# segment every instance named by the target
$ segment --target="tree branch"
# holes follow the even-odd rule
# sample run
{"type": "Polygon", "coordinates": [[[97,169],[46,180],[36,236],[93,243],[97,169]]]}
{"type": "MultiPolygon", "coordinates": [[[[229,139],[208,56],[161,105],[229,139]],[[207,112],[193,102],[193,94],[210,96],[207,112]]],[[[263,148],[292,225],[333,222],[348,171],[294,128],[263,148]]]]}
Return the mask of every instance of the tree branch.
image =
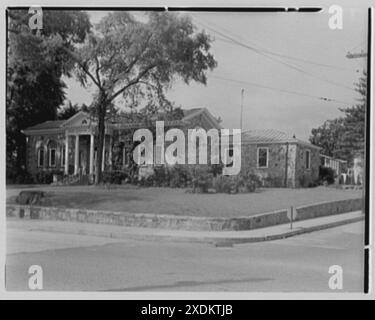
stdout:
{"type": "Polygon", "coordinates": [[[95,78],[87,68],[85,65],[85,63],[82,63],[80,59],[75,53],[64,47],[63,50],[69,54],[78,64],[82,69],[91,79],[99,89],[101,89],[101,85],[95,78]]]}
{"type": "Polygon", "coordinates": [[[96,55],[95,57],[96,65],[96,70],[95,70],[98,83],[101,88],[101,83],[99,71],[100,69],[100,64],[98,59],[96,55]]]}
{"type": "Polygon", "coordinates": [[[152,65],[151,65],[141,72],[139,74],[136,78],[132,80],[126,85],[122,88],[120,89],[114,94],[109,99],[109,101],[113,101],[116,97],[122,93],[130,87],[136,84],[151,70],[157,66],[156,64],[152,65]]]}

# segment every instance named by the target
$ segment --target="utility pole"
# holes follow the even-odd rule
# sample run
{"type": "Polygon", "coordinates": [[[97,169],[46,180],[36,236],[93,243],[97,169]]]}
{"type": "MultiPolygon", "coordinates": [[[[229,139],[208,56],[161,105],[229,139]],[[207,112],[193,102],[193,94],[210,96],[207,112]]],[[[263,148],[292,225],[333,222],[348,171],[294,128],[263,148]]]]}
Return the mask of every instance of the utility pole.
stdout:
{"type": "Polygon", "coordinates": [[[242,87],[241,94],[241,106],[240,121],[240,127],[242,133],[243,125],[243,102],[244,94],[244,90],[242,87]]]}

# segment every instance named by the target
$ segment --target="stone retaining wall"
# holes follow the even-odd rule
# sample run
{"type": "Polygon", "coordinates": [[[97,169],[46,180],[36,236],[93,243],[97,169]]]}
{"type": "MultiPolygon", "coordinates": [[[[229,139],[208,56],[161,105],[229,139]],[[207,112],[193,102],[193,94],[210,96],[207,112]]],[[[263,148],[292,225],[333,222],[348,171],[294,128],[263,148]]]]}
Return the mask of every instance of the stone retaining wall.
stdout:
{"type": "MultiPolygon", "coordinates": [[[[79,209],[73,209],[50,207],[23,205],[14,205],[8,204],[6,213],[8,217],[16,217],[25,218],[81,222],[90,223],[105,224],[125,226],[174,229],[192,230],[199,231],[218,231],[241,230],[247,230],[277,225],[289,222],[288,214],[286,209],[273,212],[255,215],[247,217],[227,218],[197,217],[188,216],[166,215],[114,212],[79,209]]],[[[346,200],[322,203],[306,206],[296,208],[296,220],[301,220],[347,212],[360,210],[362,205],[362,199],[350,199],[346,200]]]]}

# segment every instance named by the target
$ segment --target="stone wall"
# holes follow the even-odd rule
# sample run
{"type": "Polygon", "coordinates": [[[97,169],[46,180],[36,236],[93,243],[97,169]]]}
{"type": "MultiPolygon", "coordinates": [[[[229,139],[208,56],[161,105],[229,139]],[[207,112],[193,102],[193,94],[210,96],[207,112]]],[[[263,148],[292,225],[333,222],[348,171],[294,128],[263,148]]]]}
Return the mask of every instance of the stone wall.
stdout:
{"type": "MultiPolygon", "coordinates": [[[[202,231],[218,231],[241,230],[248,230],[272,226],[289,222],[288,213],[287,209],[245,217],[231,218],[220,218],[198,217],[170,215],[142,214],[119,212],[100,211],[80,209],[70,209],[49,207],[22,205],[11,205],[9,204],[6,211],[7,217],[15,217],[37,219],[68,221],[125,226],[132,227],[140,227],[174,229],[202,231]]],[[[362,207],[362,199],[360,198],[315,204],[296,208],[296,215],[295,220],[302,220],[360,210],[362,207]]]]}
{"type": "Polygon", "coordinates": [[[320,154],[318,149],[296,144],[242,144],[242,172],[249,170],[261,177],[264,182],[264,186],[279,187],[285,187],[285,175],[287,175],[287,187],[293,188],[298,187],[307,187],[308,182],[313,182],[317,180],[319,176],[320,154]],[[269,148],[268,168],[257,168],[257,148],[264,147],[269,148]],[[305,151],[310,150],[310,168],[306,169],[305,156],[305,151]],[[304,185],[303,180],[307,181],[306,185],[304,185]],[[287,164],[287,170],[285,169],[287,164]]]}
{"type": "Polygon", "coordinates": [[[318,180],[319,176],[320,157],[320,153],[319,149],[307,147],[308,146],[298,145],[296,152],[295,175],[295,187],[306,187],[310,184],[318,180]],[[306,150],[310,151],[310,169],[306,168],[306,150]]]}
{"type": "Polygon", "coordinates": [[[314,218],[329,215],[339,214],[347,212],[358,211],[363,208],[363,201],[362,197],[357,199],[351,199],[341,200],[329,202],[324,202],[316,204],[311,205],[303,206],[296,208],[297,213],[296,220],[302,220],[314,218]]]}
{"type": "Polygon", "coordinates": [[[265,186],[280,187],[285,187],[285,177],[287,174],[287,187],[294,187],[295,183],[295,151],[296,147],[295,145],[277,144],[242,144],[241,172],[245,172],[249,170],[260,177],[265,186]],[[268,168],[257,168],[257,148],[264,147],[268,148],[268,168]],[[288,162],[288,169],[286,172],[286,165],[288,162]]]}

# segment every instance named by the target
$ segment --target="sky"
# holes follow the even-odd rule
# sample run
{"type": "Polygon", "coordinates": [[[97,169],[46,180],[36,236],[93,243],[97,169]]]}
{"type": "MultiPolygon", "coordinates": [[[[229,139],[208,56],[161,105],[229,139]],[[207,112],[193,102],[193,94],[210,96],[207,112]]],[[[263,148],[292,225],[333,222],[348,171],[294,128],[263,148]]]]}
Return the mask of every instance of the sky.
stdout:
{"type": "MultiPolygon", "coordinates": [[[[367,9],[363,6],[359,7],[351,6],[343,9],[343,30],[331,30],[328,25],[330,15],[327,10],[317,13],[229,13],[213,12],[179,13],[191,15],[197,30],[204,30],[214,38],[211,51],[218,63],[218,67],[207,74],[208,81],[206,86],[195,83],[187,85],[177,80],[166,94],[173,102],[185,109],[205,106],[215,117],[221,117],[223,128],[240,128],[241,100],[241,90],[244,89],[243,110],[243,129],[276,129],[304,140],[308,139],[312,128],[319,126],[325,121],[343,115],[339,109],[353,105],[359,96],[353,89],[367,63],[366,58],[350,59],[346,57],[347,52],[367,51],[367,9]]],[[[66,97],[74,103],[90,104],[96,87],[84,88],[73,78],[65,79],[67,86],[66,97]]],[[[96,24],[107,12],[89,11],[91,22],[96,24]]]]}

